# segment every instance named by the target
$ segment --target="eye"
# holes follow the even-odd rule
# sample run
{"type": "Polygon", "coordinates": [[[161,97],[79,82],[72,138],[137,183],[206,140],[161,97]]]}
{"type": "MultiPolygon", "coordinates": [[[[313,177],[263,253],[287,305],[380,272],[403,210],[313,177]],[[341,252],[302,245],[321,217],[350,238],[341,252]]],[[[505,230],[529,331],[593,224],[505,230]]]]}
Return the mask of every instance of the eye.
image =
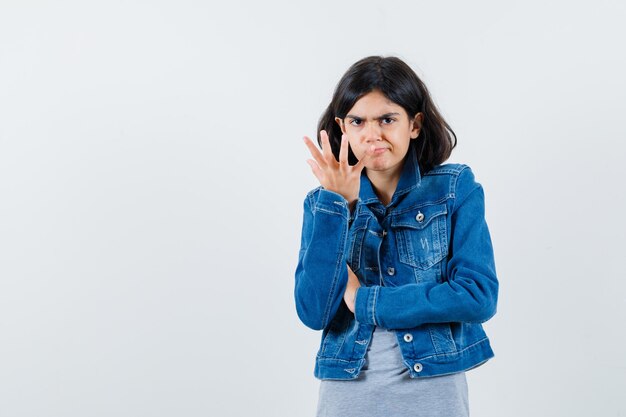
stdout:
{"type": "Polygon", "coordinates": [[[381,124],[385,125],[386,124],[390,124],[394,122],[395,120],[394,118],[390,117],[386,117],[381,119],[381,124]]]}
{"type": "Polygon", "coordinates": [[[350,120],[349,123],[350,124],[354,126],[360,126],[362,124],[362,120],[360,119],[355,118],[350,120]]]}

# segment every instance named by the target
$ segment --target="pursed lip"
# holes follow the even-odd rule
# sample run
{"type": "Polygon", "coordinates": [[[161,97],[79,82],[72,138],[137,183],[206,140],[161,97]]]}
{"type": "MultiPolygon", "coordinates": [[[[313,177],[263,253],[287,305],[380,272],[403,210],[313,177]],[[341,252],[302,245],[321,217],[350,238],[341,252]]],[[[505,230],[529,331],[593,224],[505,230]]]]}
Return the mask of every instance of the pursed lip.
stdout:
{"type": "Polygon", "coordinates": [[[385,147],[378,147],[380,148],[375,148],[373,151],[374,155],[378,155],[383,153],[389,149],[385,147]]]}

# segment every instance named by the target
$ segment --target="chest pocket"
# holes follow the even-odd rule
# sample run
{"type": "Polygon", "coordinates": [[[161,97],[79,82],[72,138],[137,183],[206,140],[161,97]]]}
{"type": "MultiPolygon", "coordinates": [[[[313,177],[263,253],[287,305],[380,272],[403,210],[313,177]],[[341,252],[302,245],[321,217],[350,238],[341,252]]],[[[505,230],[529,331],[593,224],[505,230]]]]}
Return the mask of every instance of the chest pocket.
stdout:
{"type": "Polygon", "coordinates": [[[446,222],[447,208],[445,203],[424,206],[395,216],[390,224],[395,232],[400,261],[416,268],[427,269],[440,262],[448,254],[446,222]]]}

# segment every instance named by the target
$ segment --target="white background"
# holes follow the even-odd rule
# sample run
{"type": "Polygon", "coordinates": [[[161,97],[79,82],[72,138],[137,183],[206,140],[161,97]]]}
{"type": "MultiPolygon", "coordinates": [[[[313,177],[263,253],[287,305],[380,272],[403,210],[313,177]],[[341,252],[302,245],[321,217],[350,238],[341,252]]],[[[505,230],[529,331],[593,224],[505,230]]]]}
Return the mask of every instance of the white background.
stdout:
{"type": "Polygon", "coordinates": [[[460,140],[451,161],[468,163],[483,186],[501,286],[498,314],[485,325],[497,357],[468,374],[472,416],[626,416],[626,294],[624,266],[626,61],[624,50],[626,7],[624,2],[523,1],[518,4],[498,1],[453,1],[239,2],[175,1],[39,2],[2,0],[0,7],[0,416],[313,416],[318,394],[312,368],[320,337],[297,320],[293,299],[293,274],[297,259],[304,194],[316,185],[301,137],[315,134],[316,123],[341,75],[354,61],[371,54],[397,55],[407,61],[423,79],[460,140]]]}

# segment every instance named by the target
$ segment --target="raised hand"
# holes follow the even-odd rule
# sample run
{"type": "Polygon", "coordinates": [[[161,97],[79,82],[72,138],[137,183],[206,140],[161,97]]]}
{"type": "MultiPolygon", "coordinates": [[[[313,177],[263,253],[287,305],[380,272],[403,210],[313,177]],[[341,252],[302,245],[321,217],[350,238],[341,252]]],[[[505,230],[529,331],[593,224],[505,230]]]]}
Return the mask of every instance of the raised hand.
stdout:
{"type": "Polygon", "coordinates": [[[375,145],[371,146],[363,157],[354,166],[350,166],[348,162],[348,140],[346,136],[342,135],[338,162],[332,152],[328,136],[325,130],[320,131],[322,150],[320,151],[309,137],[305,136],[304,141],[310,152],[313,158],[307,161],[316,177],[324,188],[342,195],[349,203],[351,208],[358,198],[360,185],[360,178],[361,172],[367,162],[372,155],[375,145]]]}

